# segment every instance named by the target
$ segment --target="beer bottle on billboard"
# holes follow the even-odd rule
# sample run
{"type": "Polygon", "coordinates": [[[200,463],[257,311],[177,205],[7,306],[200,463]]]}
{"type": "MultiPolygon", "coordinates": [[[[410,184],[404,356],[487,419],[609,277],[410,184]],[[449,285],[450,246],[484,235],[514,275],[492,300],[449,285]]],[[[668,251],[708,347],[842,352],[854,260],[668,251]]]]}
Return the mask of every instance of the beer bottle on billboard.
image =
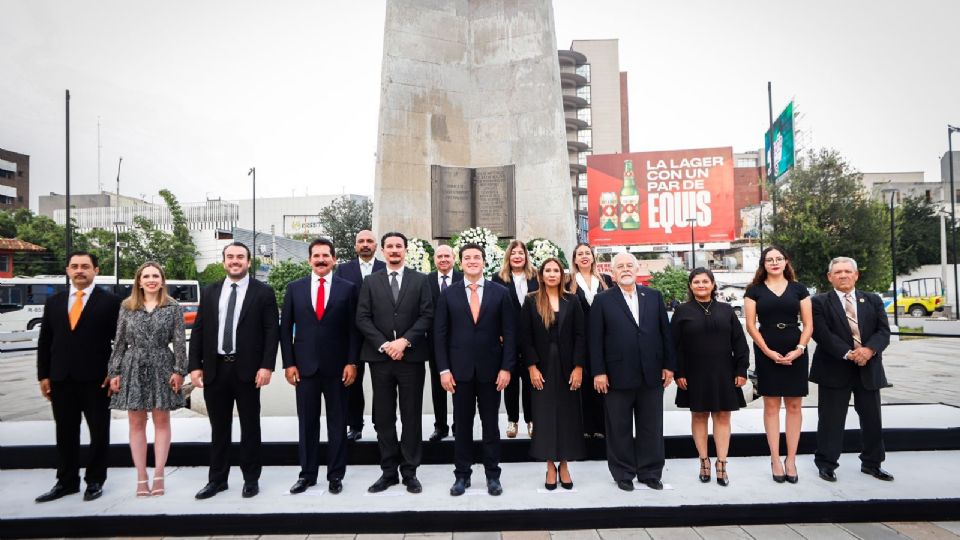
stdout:
{"type": "Polygon", "coordinates": [[[621,208],[620,221],[620,228],[623,230],[638,230],[640,225],[639,202],[639,195],[634,176],[632,160],[624,160],[624,180],[622,189],[620,195],[620,204],[621,208]]]}
{"type": "Polygon", "coordinates": [[[599,200],[600,210],[600,227],[602,231],[610,232],[618,230],[618,204],[616,192],[602,192],[599,200]]]}

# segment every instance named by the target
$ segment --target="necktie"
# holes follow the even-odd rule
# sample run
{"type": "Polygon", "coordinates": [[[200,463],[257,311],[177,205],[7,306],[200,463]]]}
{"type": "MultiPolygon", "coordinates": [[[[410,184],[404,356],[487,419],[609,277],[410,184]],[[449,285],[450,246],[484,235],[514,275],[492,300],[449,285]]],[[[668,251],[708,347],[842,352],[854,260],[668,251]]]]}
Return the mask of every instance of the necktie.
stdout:
{"type": "Polygon", "coordinates": [[[228,301],[224,326],[222,343],[224,354],[232,354],[234,352],[234,322],[238,289],[237,283],[231,283],[231,292],[228,301]]]}
{"type": "Polygon", "coordinates": [[[855,305],[851,294],[847,292],[844,296],[844,310],[848,321],[855,345],[856,348],[862,345],[855,305]]]}
{"type": "Polygon", "coordinates": [[[316,316],[318,321],[322,319],[325,311],[325,307],[324,303],[325,299],[325,279],[320,277],[317,291],[316,308],[316,316]]]}
{"type": "Polygon", "coordinates": [[[468,286],[471,292],[469,302],[472,315],[474,322],[476,323],[478,319],[480,310],[480,299],[479,295],[477,291],[479,285],[474,283],[468,286]]]}
{"type": "Polygon", "coordinates": [[[441,276],[442,281],[440,289],[442,291],[446,290],[448,286],[447,280],[449,276],[445,275],[441,276]]]}
{"type": "Polygon", "coordinates": [[[80,318],[83,307],[82,299],[85,293],[81,290],[76,291],[76,298],[70,310],[68,319],[70,324],[71,330],[75,329],[80,318]]]}
{"type": "Polygon", "coordinates": [[[391,286],[392,294],[394,302],[398,300],[400,288],[397,278],[398,272],[391,272],[391,286]]]}

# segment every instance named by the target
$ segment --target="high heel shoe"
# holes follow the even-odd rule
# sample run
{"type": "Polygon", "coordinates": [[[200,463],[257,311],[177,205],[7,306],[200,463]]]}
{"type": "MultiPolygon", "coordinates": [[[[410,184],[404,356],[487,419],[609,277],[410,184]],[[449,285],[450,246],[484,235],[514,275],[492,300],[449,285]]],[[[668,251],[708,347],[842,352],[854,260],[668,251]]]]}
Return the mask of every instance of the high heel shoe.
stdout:
{"type": "Polygon", "coordinates": [[[149,482],[148,480],[142,480],[137,482],[137,486],[136,497],[147,497],[151,495],[151,492],[146,486],[149,482]],[[143,489],[139,486],[144,486],[143,489]]]}
{"type": "Polygon", "coordinates": [[[559,475],[556,467],[552,467],[552,468],[556,476],[553,483],[548,482],[550,470],[547,471],[545,480],[544,487],[548,490],[552,491],[556,489],[558,485],[556,479],[559,475]]]}
{"type": "MultiPolygon", "coordinates": [[[[777,475],[776,473],[772,473],[772,477],[774,482],[779,483],[784,483],[786,480],[786,476],[785,474],[777,475]]],[[[776,465],[777,461],[777,460],[771,459],[771,469],[773,469],[775,463],[776,465]]]]}
{"type": "Polygon", "coordinates": [[[729,481],[728,476],[726,471],[726,467],[727,461],[718,459],[716,465],[717,478],[716,480],[718,484],[724,487],[729,486],[729,481]]]}
{"type": "MultiPolygon", "coordinates": [[[[166,493],[164,487],[160,487],[158,488],[153,488],[150,493],[153,496],[162,496],[166,493]]],[[[155,486],[157,481],[163,482],[165,478],[161,476],[154,478],[154,484],[155,486]]]]}
{"type": "Polygon", "coordinates": [[[786,459],[784,462],[785,481],[792,484],[797,484],[798,482],[798,474],[792,475],[786,474],[787,467],[786,463],[786,459]]]}
{"type": "MultiPolygon", "coordinates": [[[[558,479],[560,484],[563,489],[570,490],[572,489],[574,484],[573,485],[572,477],[569,482],[564,482],[562,478],[561,469],[565,468],[562,464],[558,471],[558,479]]],[[[566,467],[568,478],[569,476],[569,469],[566,467]]]]}
{"type": "Polygon", "coordinates": [[[711,469],[709,456],[706,458],[700,458],[700,468],[699,479],[702,483],[706,483],[711,480],[710,469],[711,469]]]}

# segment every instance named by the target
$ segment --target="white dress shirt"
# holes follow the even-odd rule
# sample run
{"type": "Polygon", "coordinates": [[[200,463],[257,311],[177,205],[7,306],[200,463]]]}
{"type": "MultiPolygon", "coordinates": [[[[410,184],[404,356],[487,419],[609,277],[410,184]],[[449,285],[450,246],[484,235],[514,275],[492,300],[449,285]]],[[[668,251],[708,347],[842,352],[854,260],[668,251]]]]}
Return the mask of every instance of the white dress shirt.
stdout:
{"type": "Polygon", "coordinates": [[[527,281],[525,272],[520,274],[512,273],[512,279],[517,297],[521,306],[523,305],[528,291],[527,281]]]}
{"type": "Polygon", "coordinates": [[[316,312],[317,304],[317,298],[320,280],[324,279],[324,309],[328,304],[332,287],[332,274],[328,273],[325,277],[322,278],[315,273],[311,273],[311,304],[316,312]]]}
{"type": "MultiPolygon", "coordinates": [[[[76,294],[78,291],[71,282],[67,305],[67,313],[69,314],[72,307],[77,297],[76,294]]],[[[85,308],[95,285],[91,283],[86,289],[82,289],[83,295],[81,299],[83,307],[85,308]]]]}
{"type": "Polygon", "coordinates": [[[444,274],[439,271],[437,273],[437,280],[438,286],[441,291],[443,290],[443,281],[444,283],[443,277],[447,276],[446,283],[448,287],[453,284],[453,269],[448,274],[444,274]]]}
{"type": "Polygon", "coordinates": [[[580,272],[576,272],[576,280],[578,288],[582,289],[589,306],[592,304],[594,297],[598,291],[600,280],[596,276],[592,276],[590,285],[588,285],[580,272]]]}
{"type": "MultiPolygon", "coordinates": [[[[469,305],[471,293],[470,286],[473,282],[469,281],[465,276],[463,281],[467,299],[468,305],[469,305]]],[[[478,297],[482,305],[482,300],[484,288],[484,281],[486,281],[482,278],[476,282],[478,286],[477,291],[478,297]]]]}
{"type": "Polygon", "coordinates": [[[392,286],[392,282],[393,278],[392,273],[395,272],[397,273],[396,278],[398,284],[398,288],[402,290],[402,283],[405,267],[403,266],[396,270],[392,270],[389,266],[386,268],[388,285],[392,286]]]}
{"type": "Polygon", "coordinates": [[[234,313],[234,318],[230,323],[233,329],[234,351],[230,352],[236,352],[237,334],[237,326],[244,298],[249,285],[250,277],[251,276],[247,275],[236,282],[232,281],[228,278],[224,280],[219,297],[218,312],[218,320],[217,349],[219,354],[227,354],[223,348],[223,335],[227,323],[226,318],[226,314],[233,283],[237,283],[237,296],[234,313]]]}
{"type": "Polygon", "coordinates": [[[626,302],[636,324],[639,325],[639,304],[637,296],[638,290],[635,288],[632,294],[626,292],[621,286],[620,290],[626,302]]]}
{"type": "Polygon", "coordinates": [[[363,259],[358,258],[359,265],[361,274],[364,279],[370,275],[373,271],[375,260],[375,258],[371,258],[369,262],[364,262],[363,259]]]}

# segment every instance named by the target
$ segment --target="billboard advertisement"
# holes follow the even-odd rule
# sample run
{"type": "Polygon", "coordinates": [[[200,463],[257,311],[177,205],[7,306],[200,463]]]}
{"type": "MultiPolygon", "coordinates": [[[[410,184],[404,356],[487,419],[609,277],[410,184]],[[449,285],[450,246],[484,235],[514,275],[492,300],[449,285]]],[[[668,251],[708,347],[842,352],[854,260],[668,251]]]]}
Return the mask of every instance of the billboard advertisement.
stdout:
{"type": "Polygon", "coordinates": [[[311,215],[283,215],[283,236],[288,237],[311,238],[323,235],[324,231],[318,215],[315,214],[311,215]]]}
{"type": "Polygon", "coordinates": [[[794,143],[793,102],[791,101],[780,115],[775,119],[772,127],[773,133],[773,155],[771,159],[771,143],[770,130],[765,132],[765,149],[767,168],[767,177],[770,181],[774,182],[794,167],[795,149],[794,143]]]}
{"type": "Polygon", "coordinates": [[[694,219],[696,242],[728,242],[733,240],[735,232],[733,151],[731,147],[648,152],[589,156],[587,161],[589,241],[594,245],[690,244],[690,219],[694,219]]]}

